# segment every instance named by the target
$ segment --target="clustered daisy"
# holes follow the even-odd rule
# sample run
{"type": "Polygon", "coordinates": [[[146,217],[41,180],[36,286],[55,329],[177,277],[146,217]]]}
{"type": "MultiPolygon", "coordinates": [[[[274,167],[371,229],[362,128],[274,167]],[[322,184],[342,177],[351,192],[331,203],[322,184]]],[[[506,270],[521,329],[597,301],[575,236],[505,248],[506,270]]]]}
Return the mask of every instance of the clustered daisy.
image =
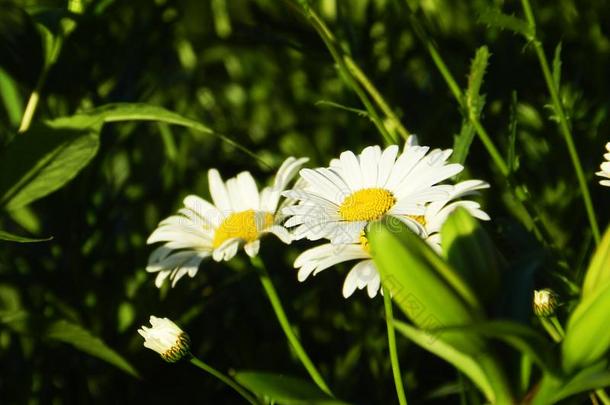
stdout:
{"type": "Polygon", "coordinates": [[[453,150],[441,150],[417,145],[416,138],[411,137],[401,153],[395,144],[383,150],[378,146],[367,147],[357,156],[349,151],[343,152],[338,159],[332,160],[327,168],[301,169],[302,186],[283,193],[299,202],[282,210],[289,218],[284,225],[288,227],[295,227],[294,239],[306,238],[312,240],[327,239],[329,242],[303,252],[294,263],[300,281],[342,262],[358,260],[348,273],[343,285],[343,296],[347,298],[357,289],[366,289],[372,299],[380,289],[380,278],[372,258],[364,230],[367,224],[389,215],[403,222],[438,250],[441,242],[439,232],[448,215],[458,207],[463,207],[480,220],[488,220],[489,216],[481,210],[478,203],[460,198],[475,194],[481,189],[489,187],[488,183],[478,180],[465,181],[454,185],[438,184],[463,171],[463,165],[446,162],[453,150]]]}
{"type": "Polygon", "coordinates": [[[301,167],[308,159],[289,157],[279,168],[273,185],[259,191],[252,175],[245,171],[224,182],[216,169],[207,172],[212,203],[192,194],[183,200],[184,206],[177,213],[160,222],[148,239],[149,244],[164,242],[149,257],[147,271],[157,273],[155,284],[159,287],[169,278],[173,287],[184,275],[195,276],[202,261],[210,257],[216,261],[229,260],[236,255],[241,246],[251,258],[258,254],[261,236],[271,232],[287,245],[294,239],[327,240],[322,244],[305,251],[293,262],[300,281],[342,262],[357,261],[346,276],[343,286],[343,296],[347,298],[357,290],[365,288],[372,299],[380,289],[380,277],[372,259],[365,231],[366,225],[387,216],[399,219],[436,249],[440,249],[440,229],[450,213],[457,207],[464,207],[475,217],[484,220],[490,219],[477,202],[462,199],[490,186],[481,180],[470,180],[448,185],[447,180],[464,170],[461,164],[447,162],[453,150],[432,149],[417,144],[417,138],[409,137],[402,151],[396,144],[385,148],[370,145],[357,155],[350,151],[343,152],[326,167],[311,169],[301,167]],[[289,185],[298,172],[300,178],[290,190],[289,185]],[[281,196],[287,198],[279,208],[281,196]]]}
{"type": "Polygon", "coordinates": [[[610,141],[605,146],[607,152],[603,156],[606,161],[600,164],[600,171],[595,174],[606,179],[600,180],[600,184],[606,186],[610,187],[610,141]]]}

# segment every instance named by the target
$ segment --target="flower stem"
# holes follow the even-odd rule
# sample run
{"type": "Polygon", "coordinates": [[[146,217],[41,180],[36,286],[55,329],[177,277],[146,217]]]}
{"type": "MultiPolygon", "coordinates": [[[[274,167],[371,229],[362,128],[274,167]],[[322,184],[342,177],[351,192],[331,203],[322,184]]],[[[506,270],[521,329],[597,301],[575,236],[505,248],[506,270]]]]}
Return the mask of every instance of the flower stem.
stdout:
{"type": "Polygon", "coordinates": [[[247,401],[251,404],[256,405],[260,405],[260,402],[252,395],[236,382],[232,379],[204,362],[193,356],[190,360],[191,364],[203,370],[216,378],[233,389],[243,397],[247,401]]]}
{"type": "Polygon", "coordinates": [[[345,53],[331,31],[324,22],[307,3],[307,1],[297,1],[293,0],[293,2],[308,19],[323,41],[336,64],[341,76],[347,85],[351,87],[366,108],[370,118],[386,141],[387,143],[392,144],[397,142],[395,136],[389,132],[384,122],[379,115],[375,107],[369,98],[371,96],[386,115],[387,119],[392,123],[396,130],[400,132],[403,137],[408,137],[408,132],[382,98],[381,94],[378,92],[364,74],[353,61],[350,56],[345,53]]]}
{"type": "Polygon", "coordinates": [[[507,178],[510,186],[508,190],[512,193],[515,202],[524,213],[523,223],[534,232],[538,239],[550,246],[554,246],[553,238],[541,219],[538,209],[528,200],[529,196],[519,187],[514,187],[519,185],[505,160],[489,134],[481,122],[477,114],[472,111],[465,102],[465,97],[457,82],[442,57],[435,43],[428,35],[415,13],[415,8],[406,0],[409,13],[410,24],[415,34],[425,47],[436,67],[442,76],[459,106],[463,117],[472,125],[479,139],[483,144],[494,164],[502,175],[507,178]]]}
{"type": "Polygon", "coordinates": [[[407,401],[403,385],[395,338],[394,322],[391,297],[389,291],[384,287],[383,291],[385,314],[387,329],[388,343],[391,363],[394,381],[399,403],[401,405],[407,405],[407,401]]]}
{"type": "Polygon", "coordinates": [[[264,264],[259,256],[251,258],[251,262],[257,271],[262,285],[283,331],[292,347],[296,353],[299,359],[313,380],[321,390],[329,395],[334,397],[331,391],[307,354],[293,330],[290,324],[282,305],[279,297],[271,280],[264,264]]]}
{"type": "Polygon", "coordinates": [[[575,170],[581,191],[583,200],[592,232],[596,243],[599,244],[601,237],[586,179],[575,145],[568,120],[562,103],[560,98],[558,89],[552,74],[541,42],[536,38],[536,23],[529,0],[521,0],[523,10],[531,30],[531,36],[527,38],[533,44],[548,90],[550,94],[553,107],[558,119],[559,128],[565,142],[575,170]]]}

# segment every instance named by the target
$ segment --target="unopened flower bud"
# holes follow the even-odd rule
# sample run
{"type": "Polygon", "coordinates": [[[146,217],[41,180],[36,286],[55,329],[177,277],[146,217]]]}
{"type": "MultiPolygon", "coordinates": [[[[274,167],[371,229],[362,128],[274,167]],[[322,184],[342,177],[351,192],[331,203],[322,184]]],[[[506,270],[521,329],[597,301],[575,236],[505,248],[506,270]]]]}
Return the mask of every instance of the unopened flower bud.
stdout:
{"type": "Polygon", "coordinates": [[[540,317],[548,317],[554,314],[558,303],[557,298],[557,294],[550,289],[543,289],[541,290],[535,290],[534,293],[533,306],[533,310],[536,315],[540,317]]]}
{"type": "Polygon", "coordinates": [[[190,337],[168,318],[158,318],[151,315],[150,320],[152,327],[143,326],[137,332],[145,339],[144,346],[159,353],[164,360],[170,363],[176,362],[185,356],[190,352],[190,337]]]}

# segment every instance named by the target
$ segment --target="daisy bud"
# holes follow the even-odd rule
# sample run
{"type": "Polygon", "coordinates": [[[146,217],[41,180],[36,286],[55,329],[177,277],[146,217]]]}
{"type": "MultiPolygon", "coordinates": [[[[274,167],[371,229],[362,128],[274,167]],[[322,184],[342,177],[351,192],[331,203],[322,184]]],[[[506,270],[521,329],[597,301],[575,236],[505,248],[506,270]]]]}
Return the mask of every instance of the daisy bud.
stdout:
{"type": "Polygon", "coordinates": [[[158,318],[151,315],[150,320],[152,327],[143,326],[137,332],[145,339],[144,346],[159,353],[164,360],[170,363],[176,362],[185,356],[189,354],[190,348],[190,337],[168,318],[158,318]]]}
{"type": "Polygon", "coordinates": [[[536,316],[541,317],[548,317],[554,314],[558,303],[557,300],[557,294],[550,289],[543,289],[541,290],[535,290],[534,293],[533,306],[533,310],[536,316]]]}

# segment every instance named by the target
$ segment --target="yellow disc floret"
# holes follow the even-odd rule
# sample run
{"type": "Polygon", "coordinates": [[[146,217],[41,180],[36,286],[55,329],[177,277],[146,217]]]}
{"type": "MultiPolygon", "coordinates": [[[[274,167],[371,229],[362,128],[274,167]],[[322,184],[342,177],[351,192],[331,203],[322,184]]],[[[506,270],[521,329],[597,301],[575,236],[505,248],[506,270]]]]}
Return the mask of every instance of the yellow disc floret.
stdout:
{"type": "Polygon", "coordinates": [[[223,244],[227,239],[234,238],[240,239],[247,243],[252,242],[259,238],[260,232],[273,224],[274,218],[271,213],[266,213],[257,217],[256,212],[252,209],[234,213],[225,218],[224,220],[216,230],[213,242],[213,247],[217,248],[223,244]]]}
{"type": "Polygon", "coordinates": [[[348,221],[370,221],[378,219],[391,209],[396,202],[396,199],[390,191],[380,188],[367,188],[356,191],[345,198],[339,208],[339,213],[342,219],[348,221]]]}

